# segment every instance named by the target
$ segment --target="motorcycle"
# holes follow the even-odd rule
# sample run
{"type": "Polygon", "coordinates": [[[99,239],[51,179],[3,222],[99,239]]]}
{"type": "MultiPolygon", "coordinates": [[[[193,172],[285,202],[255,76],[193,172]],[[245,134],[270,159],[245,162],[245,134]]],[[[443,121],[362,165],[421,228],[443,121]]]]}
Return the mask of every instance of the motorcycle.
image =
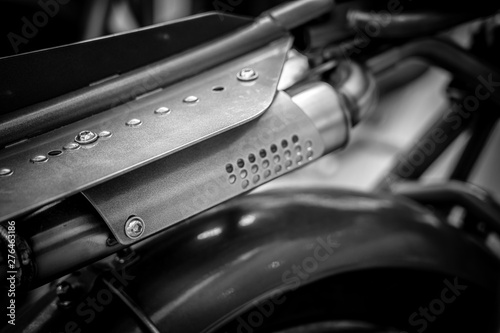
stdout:
{"type": "MultiPolygon", "coordinates": [[[[498,119],[500,76],[495,68],[498,28],[495,3],[473,8],[461,5],[442,13],[426,3],[352,1],[335,4],[329,0],[300,0],[282,4],[253,19],[229,14],[239,1],[215,2],[221,11],[203,14],[130,32],[0,59],[0,72],[9,79],[1,81],[0,152],[0,233],[4,310],[3,332],[407,332],[499,332],[500,261],[488,242],[500,233],[500,206],[489,193],[467,182],[498,119]],[[417,143],[403,154],[372,192],[323,188],[277,189],[245,194],[347,146],[352,128],[363,123],[389,88],[382,76],[400,71],[397,66],[411,57],[448,71],[453,77],[447,92],[454,105],[422,134],[417,143]],[[443,182],[430,184],[419,181],[432,164],[466,131],[471,135],[451,175],[443,182]],[[469,49],[458,45],[441,33],[473,20],[479,28],[469,49]]],[[[389,82],[394,86],[414,79],[420,73],[409,73],[389,82]]]]}

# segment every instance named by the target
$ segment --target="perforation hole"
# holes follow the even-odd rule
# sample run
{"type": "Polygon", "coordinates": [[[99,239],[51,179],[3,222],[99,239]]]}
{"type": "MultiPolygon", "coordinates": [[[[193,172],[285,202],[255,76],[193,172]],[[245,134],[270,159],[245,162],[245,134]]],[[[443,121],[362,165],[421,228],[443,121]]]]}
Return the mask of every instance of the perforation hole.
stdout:
{"type": "Polygon", "coordinates": [[[59,150],[53,150],[49,152],[48,153],[49,156],[55,157],[59,156],[63,154],[63,151],[59,150]]]}

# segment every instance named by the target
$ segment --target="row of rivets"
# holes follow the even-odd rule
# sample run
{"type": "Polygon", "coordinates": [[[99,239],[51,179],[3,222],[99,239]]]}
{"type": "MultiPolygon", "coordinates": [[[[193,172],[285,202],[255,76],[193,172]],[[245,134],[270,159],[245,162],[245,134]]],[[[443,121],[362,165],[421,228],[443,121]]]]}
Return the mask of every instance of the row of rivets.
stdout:
{"type": "MultiPolygon", "coordinates": [[[[71,142],[63,146],[63,150],[72,151],[80,149],[82,145],[88,145],[95,142],[100,138],[110,138],[113,134],[109,131],[102,131],[98,134],[88,130],[83,130],[74,139],[75,142],[71,142]]],[[[253,69],[245,68],[238,74],[238,78],[242,81],[251,81],[256,79],[258,75],[253,69]]],[[[37,164],[47,162],[49,158],[44,155],[38,155],[30,159],[30,162],[37,164]]],[[[134,118],[126,122],[126,126],[131,127],[138,127],[142,124],[142,120],[134,118]]],[[[153,112],[157,115],[165,115],[170,113],[172,111],[167,107],[160,107],[153,112]]],[[[188,96],[182,101],[187,104],[194,104],[200,101],[197,96],[188,96]]],[[[13,174],[13,170],[6,168],[0,168],[0,177],[6,177],[13,174]]],[[[51,155],[54,156],[58,156],[62,154],[62,153],[51,155]]]]}
{"type": "MultiPolygon", "coordinates": [[[[100,138],[108,138],[112,136],[112,133],[109,131],[102,131],[98,134],[88,130],[85,130],[78,133],[73,142],[71,142],[63,146],[63,151],[74,151],[80,149],[82,145],[89,145],[95,142],[100,138]]],[[[38,164],[47,162],[50,159],[44,155],[37,155],[30,159],[30,163],[38,164]]],[[[62,155],[62,151],[56,150],[49,152],[49,155],[56,157],[62,155]]]]}

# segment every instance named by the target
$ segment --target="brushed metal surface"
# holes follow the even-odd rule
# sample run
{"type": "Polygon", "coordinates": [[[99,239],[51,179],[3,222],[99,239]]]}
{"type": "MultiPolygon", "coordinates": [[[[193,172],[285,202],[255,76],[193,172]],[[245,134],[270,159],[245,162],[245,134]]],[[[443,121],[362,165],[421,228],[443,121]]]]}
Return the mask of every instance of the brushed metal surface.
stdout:
{"type": "MultiPolygon", "coordinates": [[[[141,239],[183,220],[289,172],[322,156],[325,150],[325,145],[319,132],[315,125],[309,118],[291,99],[285,92],[279,92],[274,102],[268,111],[259,118],[236,129],[224,133],[137,170],[85,191],[85,195],[94,205],[106,222],[119,242],[123,244],[130,244],[138,240],[132,240],[126,236],[124,227],[128,218],[133,215],[141,218],[145,223],[145,230],[141,239]],[[273,154],[273,144],[277,150],[273,154]]],[[[338,146],[346,143],[343,137],[338,146]]]]}
{"type": "MultiPolygon", "coordinates": [[[[0,178],[0,221],[11,218],[125,173],[252,120],[266,111],[274,99],[282,68],[291,45],[291,38],[287,37],[276,41],[263,48],[205,72],[155,93],[29,140],[3,150],[0,154],[0,167],[14,170],[13,176],[0,178]],[[53,150],[62,150],[81,130],[89,130],[94,132],[109,131],[114,134],[109,138],[101,138],[93,145],[87,145],[75,151],[65,151],[62,155],[49,158],[48,162],[41,164],[30,163],[30,159],[38,155],[44,155],[53,150]],[[236,77],[241,68],[252,67],[259,73],[259,79],[250,83],[238,81],[236,77]],[[200,101],[194,104],[187,104],[182,101],[191,94],[197,96],[200,101]],[[138,127],[127,127],[125,123],[132,119],[138,119],[143,123],[138,127]],[[153,113],[162,106],[170,108],[171,112],[163,116],[153,113]],[[214,88],[223,87],[222,91],[214,88]]],[[[138,82],[138,89],[155,81],[154,73],[150,73],[150,82],[138,82]]]]}

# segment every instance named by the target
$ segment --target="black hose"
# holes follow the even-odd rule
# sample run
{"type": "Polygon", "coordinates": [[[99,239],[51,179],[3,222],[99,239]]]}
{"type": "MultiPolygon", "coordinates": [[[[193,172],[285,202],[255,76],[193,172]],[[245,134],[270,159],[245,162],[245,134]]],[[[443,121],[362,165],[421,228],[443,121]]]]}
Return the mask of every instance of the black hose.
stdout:
{"type": "Polygon", "coordinates": [[[356,30],[361,30],[373,35],[372,38],[382,38],[386,39],[403,38],[413,38],[427,36],[452,27],[477,17],[477,13],[472,12],[466,13],[441,13],[425,11],[408,13],[390,14],[388,11],[370,12],[358,9],[347,12],[347,20],[350,26],[356,30]]]}
{"type": "Polygon", "coordinates": [[[404,60],[410,58],[421,58],[433,65],[444,69],[448,71],[458,80],[468,87],[476,96],[479,92],[482,96],[488,95],[488,99],[500,107],[500,88],[500,76],[494,67],[477,58],[465,50],[447,41],[436,39],[423,39],[403,45],[373,59],[369,63],[369,67],[375,75],[381,73],[404,60]]]}

